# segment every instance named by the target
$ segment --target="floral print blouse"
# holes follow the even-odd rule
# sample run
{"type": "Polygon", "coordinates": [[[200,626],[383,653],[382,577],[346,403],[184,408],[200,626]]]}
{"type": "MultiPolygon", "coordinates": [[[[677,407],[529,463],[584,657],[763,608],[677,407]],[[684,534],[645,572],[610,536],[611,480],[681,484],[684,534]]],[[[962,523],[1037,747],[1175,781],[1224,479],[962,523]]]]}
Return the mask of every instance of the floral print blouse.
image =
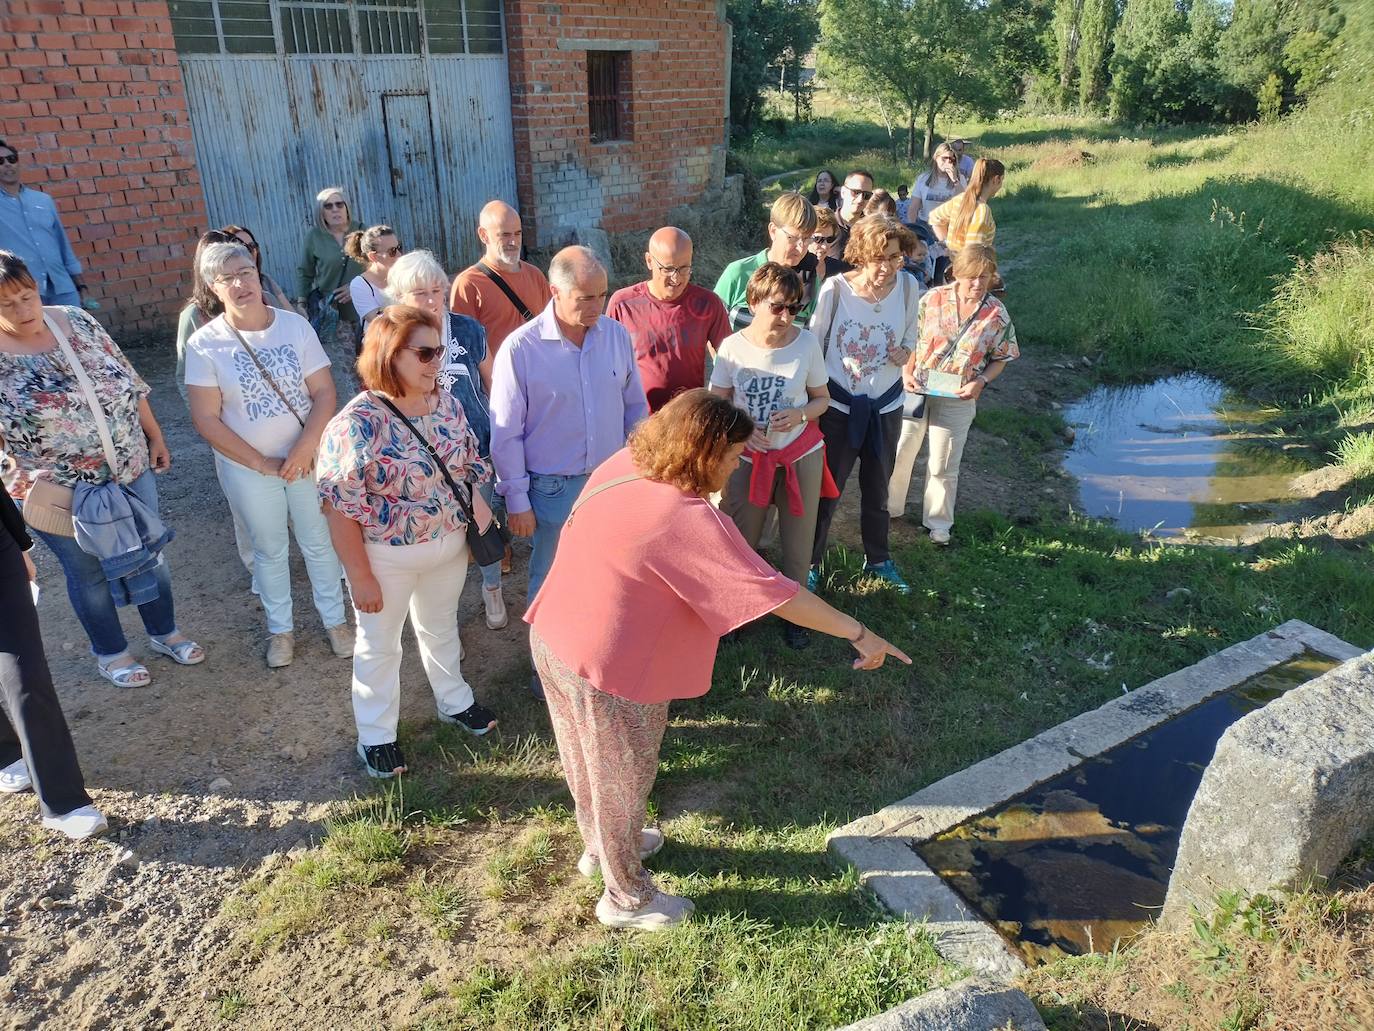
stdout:
{"type": "Polygon", "coordinates": [[[1010,361],[1020,356],[1013,325],[1002,302],[990,294],[985,296],[980,307],[961,335],[962,321],[959,317],[955,283],[928,290],[921,300],[918,315],[920,338],[916,353],[915,378],[919,391],[924,391],[930,371],[958,374],[962,385],[974,380],[992,361],[1010,361]]]}
{"type": "MultiPolygon", "coordinates": [[[[410,429],[373,394],[365,391],[350,401],[326,426],[317,455],[317,482],[321,499],[361,525],[366,541],[391,545],[421,544],[464,529],[466,520],[458,503],[439,469],[410,429]]],[[[444,460],[455,482],[483,482],[491,478],[489,463],[479,456],[477,443],[458,401],[448,391],[440,391],[433,415],[410,419],[444,460]]]]}
{"type": "MultiPolygon", "coordinates": [[[[60,348],[36,354],[0,353],[0,444],[14,466],[6,482],[15,500],[25,499],[35,474],[41,472],[63,486],[74,486],[77,482],[106,483],[112,478],[95,419],[76,378],[60,348]]],[[[71,326],[69,343],[89,377],[103,409],[118,462],[117,483],[129,484],[150,467],[147,442],[139,420],[139,405],[151,390],[96,319],[78,307],[60,306],[71,326]]]]}

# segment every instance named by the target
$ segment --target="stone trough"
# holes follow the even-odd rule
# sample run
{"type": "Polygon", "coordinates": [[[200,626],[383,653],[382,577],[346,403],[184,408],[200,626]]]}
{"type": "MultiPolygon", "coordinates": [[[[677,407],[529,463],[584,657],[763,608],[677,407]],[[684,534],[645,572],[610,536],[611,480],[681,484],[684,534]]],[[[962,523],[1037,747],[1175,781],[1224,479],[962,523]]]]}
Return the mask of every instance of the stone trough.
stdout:
{"type": "Polygon", "coordinates": [[[920,857],[916,848],[1069,771],[1279,667],[1313,655],[1345,664],[1234,722],[1217,747],[1218,771],[1207,768],[1180,841],[1179,869],[1187,869],[1188,888],[1170,889],[1171,913],[1208,899],[1214,886],[1260,890],[1314,873],[1325,874],[1374,822],[1374,655],[1354,664],[1361,650],[1303,622],[1291,621],[1082,714],[831,833],[827,845],[836,858],[855,867],[863,883],[896,915],[926,924],[944,957],[993,983],[1014,979],[1027,965],[1021,953],[920,857]],[[1214,836],[1207,821],[1225,825],[1225,847],[1208,847],[1214,836]],[[1239,851],[1249,858],[1228,868],[1215,861],[1239,851]],[[1244,805],[1246,786],[1263,807],[1244,805]],[[1251,827],[1257,819],[1270,825],[1268,832],[1251,827]],[[1257,767],[1259,752],[1270,757],[1257,767]],[[1238,848],[1247,839],[1258,847],[1238,848]]]}

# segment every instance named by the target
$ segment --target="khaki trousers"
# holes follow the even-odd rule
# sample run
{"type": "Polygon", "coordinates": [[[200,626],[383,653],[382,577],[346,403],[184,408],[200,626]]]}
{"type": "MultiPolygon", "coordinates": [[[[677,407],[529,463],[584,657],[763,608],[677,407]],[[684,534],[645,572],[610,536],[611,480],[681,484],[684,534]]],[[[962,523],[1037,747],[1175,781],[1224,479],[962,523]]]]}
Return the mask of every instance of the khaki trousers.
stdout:
{"type": "MultiPolygon", "coordinates": [[[[818,448],[794,462],[803,503],[803,514],[794,517],[789,508],[785,469],[780,467],[775,472],[770,498],[771,504],[776,507],[778,532],[782,551],[780,571],[789,578],[805,584],[815,532],[823,470],[823,448],[818,448]]],[[[751,463],[742,461],[728,482],[720,507],[735,523],[747,543],[757,551],[770,508],[753,505],[749,500],[749,490],[753,467],[751,463]]]]}
{"type": "Polygon", "coordinates": [[[948,530],[952,527],[962,453],[976,412],[976,401],[933,396],[927,396],[924,417],[919,420],[904,419],[893,473],[889,485],[889,514],[896,519],[905,513],[914,465],[924,440],[928,440],[928,454],[922,518],[923,526],[933,530],[948,530]]]}

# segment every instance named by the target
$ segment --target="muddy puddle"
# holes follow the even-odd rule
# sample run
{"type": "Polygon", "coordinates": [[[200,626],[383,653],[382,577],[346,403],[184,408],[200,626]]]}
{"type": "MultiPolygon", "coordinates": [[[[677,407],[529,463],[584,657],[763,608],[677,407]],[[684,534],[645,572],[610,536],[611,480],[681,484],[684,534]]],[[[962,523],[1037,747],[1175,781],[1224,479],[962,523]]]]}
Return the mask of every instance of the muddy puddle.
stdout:
{"type": "Polygon", "coordinates": [[[913,846],[921,858],[991,922],[1028,963],[1035,965],[1066,956],[1110,951],[1116,942],[1143,929],[1162,907],[1184,820],[1219,737],[1231,724],[1290,689],[1338,666],[1338,662],[1308,652],[1208,701],[931,840],[913,846]]]}
{"type": "Polygon", "coordinates": [[[1063,413],[1077,435],[1063,466],[1079,482],[1082,512],[1090,517],[1111,519],[1126,530],[1148,531],[1156,536],[1232,540],[1243,537],[1273,514],[1273,506],[1291,497],[1290,481],[1312,465],[1288,452],[1263,427],[1265,412],[1226,391],[1220,382],[1201,375],[1185,374],[1135,386],[1100,386],[1063,413]]]}

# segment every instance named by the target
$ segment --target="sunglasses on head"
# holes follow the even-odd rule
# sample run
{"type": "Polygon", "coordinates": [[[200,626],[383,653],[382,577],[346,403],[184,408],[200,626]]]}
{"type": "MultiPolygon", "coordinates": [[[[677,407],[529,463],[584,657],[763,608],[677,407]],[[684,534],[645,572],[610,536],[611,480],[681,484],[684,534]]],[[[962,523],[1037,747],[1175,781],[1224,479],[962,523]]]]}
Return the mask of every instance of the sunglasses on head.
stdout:
{"type": "Polygon", "coordinates": [[[443,352],[443,348],[430,346],[414,347],[407,345],[407,349],[413,351],[421,363],[427,365],[433,363],[443,352]]]}
{"type": "Polygon", "coordinates": [[[768,302],[768,308],[774,316],[780,316],[786,312],[794,318],[803,308],[805,304],[799,303],[768,302]]]}
{"type": "Polygon", "coordinates": [[[0,163],[16,164],[18,163],[19,157],[17,153],[12,153],[10,154],[0,155],[0,163]]]}
{"type": "Polygon", "coordinates": [[[346,202],[342,201],[327,201],[322,205],[324,209],[331,210],[335,209],[346,208],[347,206],[346,202]]]}

